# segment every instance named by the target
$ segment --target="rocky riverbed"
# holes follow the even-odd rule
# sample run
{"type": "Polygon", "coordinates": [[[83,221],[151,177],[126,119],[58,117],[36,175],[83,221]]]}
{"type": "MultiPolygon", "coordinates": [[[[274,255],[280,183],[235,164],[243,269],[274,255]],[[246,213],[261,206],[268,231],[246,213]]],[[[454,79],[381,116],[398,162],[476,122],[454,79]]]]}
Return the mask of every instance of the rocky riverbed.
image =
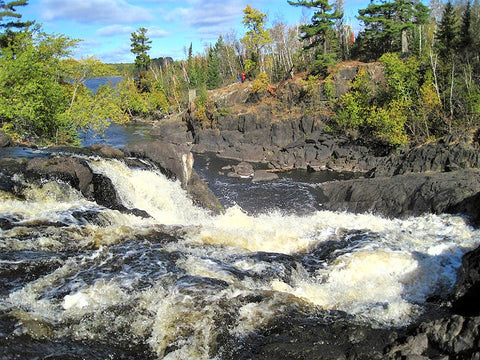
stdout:
{"type": "MultiPolygon", "coordinates": [[[[449,138],[439,142],[391,153],[380,152],[334,139],[315,130],[302,142],[296,140],[281,147],[282,156],[299,150],[303,155],[303,163],[281,163],[279,156],[275,161],[248,155],[230,158],[238,161],[255,160],[272,169],[295,166],[307,168],[326,168],[361,171],[361,176],[355,179],[329,182],[314,187],[317,199],[323,209],[361,213],[374,213],[393,218],[402,218],[423,214],[459,213],[466,215],[473,226],[477,226],[479,219],[480,176],[478,143],[472,138],[449,138]],[[324,163],[309,163],[305,154],[313,147],[318,155],[324,148],[329,150],[324,163]]],[[[282,316],[273,318],[258,331],[242,339],[225,338],[221,358],[250,359],[431,359],[480,359],[480,314],[478,305],[480,294],[480,247],[464,255],[454,289],[449,295],[427,299],[424,314],[408,326],[385,328],[358,323],[340,311],[330,310],[323,313],[321,319],[305,317],[301,306],[288,307],[282,316]]],[[[71,185],[89,199],[109,208],[146,217],[150,215],[138,209],[125,209],[110,179],[92,171],[85,160],[72,154],[122,159],[133,167],[146,166],[142,161],[153,162],[167,176],[178,180],[196,202],[216,213],[223,211],[221,205],[193,168],[193,154],[188,150],[198,151],[205,143],[197,132],[194,137],[183,122],[167,123],[153,130],[161,140],[142,144],[130,145],[121,150],[102,146],[94,146],[79,149],[69,148],[51,149],[46,156],[30,158],[1,159],[1,191],[19,195],[25,179],[32,181],[60,180],[71,185]],[[164,141],[168,132],[175,133],[175,138],[188,140],[179,145],[164,141]],[[14,174],[22,174],[22,181],[16,182],[14,174]],[[195,144],[189,148],[188,142],[193,140],[195,144]]],[[[252,169],[244,162],[241,166],[233,165],[230,170],[253,177],[252,169]]],[[[222,147],[204,149],[226,157],[222,147]]],[[[4,230],[14,226],[4,219],[0,225],[4,230]]],[[[8,146],[12,142],[2,134],[2,144],[8,146]]],[[[249,151],[257,153],[254,145],[249,151]]]]}

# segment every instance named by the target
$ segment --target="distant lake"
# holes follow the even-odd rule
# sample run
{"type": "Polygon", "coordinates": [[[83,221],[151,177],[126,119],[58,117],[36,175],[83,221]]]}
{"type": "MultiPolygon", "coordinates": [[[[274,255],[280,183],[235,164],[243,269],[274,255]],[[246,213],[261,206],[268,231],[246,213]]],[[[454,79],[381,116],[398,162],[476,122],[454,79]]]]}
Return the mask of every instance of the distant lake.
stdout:
{"type": "Polygon", "coordinates": [[[94,91],[92,92],[96,92],[98,88],[102,85],[104,85],[110,83],[114,86],[115,86],[122,80],[122,76],[111,76],[109,77],[103,77],[88,79],[84,81],[84,83],[88,89],[94,91]]]}

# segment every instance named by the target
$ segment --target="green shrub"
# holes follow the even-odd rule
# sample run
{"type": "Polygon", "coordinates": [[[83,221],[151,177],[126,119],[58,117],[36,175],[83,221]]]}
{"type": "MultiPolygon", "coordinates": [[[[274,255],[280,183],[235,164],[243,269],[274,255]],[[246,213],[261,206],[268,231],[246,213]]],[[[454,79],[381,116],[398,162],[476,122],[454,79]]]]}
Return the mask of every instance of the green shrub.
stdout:
{"type": "Polygon", "coordinates": [[[268,76],[265,72],[260,72],[253,82],[251,88],[250,87],[250,92],[254,94],[258,94],[266,92],[268,88],[270,85],[270,80],[268,76]]]}
{"type": "Polygon", "coordinates": [[[370,110],[366,122],[373,130],[375,136],[382,141],[388,144],[396,146],[402,146],[408,144],[408,137],[406,133],[407,113],[408,105],[400,101],[394,100],[386,106],[381,108],[373,107],[370,110]]]}

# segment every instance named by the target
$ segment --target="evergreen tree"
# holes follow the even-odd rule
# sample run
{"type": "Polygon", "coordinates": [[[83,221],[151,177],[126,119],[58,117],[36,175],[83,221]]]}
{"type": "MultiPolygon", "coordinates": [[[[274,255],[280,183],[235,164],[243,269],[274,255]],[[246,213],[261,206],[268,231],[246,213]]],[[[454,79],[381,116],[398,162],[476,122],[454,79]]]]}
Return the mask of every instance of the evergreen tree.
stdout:
{"type": "Polygon", "coordinates": [[[464,11],[462,15],[462,19],[460,27],[459,42],[460,50],[465,57],[467,52],[471,52],[473,44],[473,39],[471,33],[471,5],[470,0],[468,0],[464,11]]]}
{"type": "Polygon", "coordinates": [[[409,51],[409,37],[415,27],[424,24],[428,23],[428,8],[418,0],[396,0],[392,2],[383,2],[380,4],[372,3],[365,9],[360,9],[358,19],[363,22],[365,30],[360,34],[361,43],[363,43],[365,53],[370,57],[376,58],[387,52],[401,52],[404,54],[409,51]]]}
{"type": "Polygon", "coordinates": [[[311,19],[311,23],[301,26],[301,38],[304,43],[303,49],[306,50],[314,48],[317,49],[317,64],[323,67],[329,65],[336,56],[336,55],[332,48],[337,48],[336,39],[333,29],[339,19],[343,18],[343,13],[338,9],[334,9],[333,5],[330,4],[328,0],[316,0],[312,1],[302,0],[292,1],[288,0],[288,4],[295,6],[302,6],[315,10],[314,14],[311,19]]]}
{"type": "Polygon", "coordinates": [[[146,71],[151,62],[151,60],[147,52],[151,49],[151,42],[146,35],[148,30],[144,27],[140,27],[136,32],[131,33],[131,52],[136,55],[135,62],[136,69],[139,71],[145,70],[146,71]]]}
{"type": "Polygon", "coordinates": [[[207,58],[207,76],[206,85],[209,90],[217,88],[220,86],[222,81],[219,70],[218,44],[218,41],[215,47],[210,47],[208,51],[207,58]]]}
{"type": "Polygon", "coordinates": [[[445,6],[439,26],[436,34],[437,46],[440,57],[445,60],[451,60],[457,48],[458,42],[458,31],[457,16],[454,8],[451,2],[449,0],[445,6]]]}
{"type": "Polygon", "coordinates": [[[0,0],[0,47],[6,47],[9,41],[13,38],[14,34],[14,30],[23,30],[34,23],[29,21],[24,22],[20,20],[22,15],[17,13],[17,7],[22,6],[28,5],[28,0],[19,0],[11,1],[6,4],[4,0],[0,0]]]}

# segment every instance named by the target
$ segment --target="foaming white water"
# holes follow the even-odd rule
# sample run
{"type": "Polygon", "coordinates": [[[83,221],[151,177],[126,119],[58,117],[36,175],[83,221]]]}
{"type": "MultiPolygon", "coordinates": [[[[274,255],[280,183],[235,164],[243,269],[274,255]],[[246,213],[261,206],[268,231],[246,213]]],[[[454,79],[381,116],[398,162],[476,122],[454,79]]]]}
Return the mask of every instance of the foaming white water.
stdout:
{"type": "Polygon", "coordinates": [[[17,217],[26,221],[47,221],[51,222],[68,220],[70,217],[69,211],[73,209],[86,209],[97,205],[87,200],[78,191],[63,183],[51,181],[46,183],[41,186],[31,186],[24,191],[25,200],[16,198],[5,193],[0,194],[0,215],[17,217]]]}
{"type": "Polygon", "coordinates": [[[206,212],[202,209],[194,206],[192,201],[181,187],[179,182],[170,181],[158,171],[137,169],[131,169],[121,162],[115,160],[107,161],[103,160],[98,162],[91,162],[90,165],[95,172],[102,174],[110,178],[123,204],[128,208],[137,208],[145,211],[162,224],[171,225],[181,224],[182,225],[196,225],[205,221],[206,212]]]}
{"type": "MultiPolygon", "coordinates": [[[[227,209],[223,215],[212,216],[192,204],[178,182],[168,181],[162,174],[146,170],[132,170],[116,160],[94,164],[94,170],[111,178],[126,206],[141,208],[151,214],[158,222],[187,226],[185,239],[187,246],[221,245],[219,252],[231,254],[261,251],[288,254],[300,254],[309,252],[329,241],[348,240],[350,231],[363,233],[360,239],[350,245],[330,264],[324,263],[324,268],[312,273],[299,269],[288,283],[274,278],[267,285],[252,284],[250,279],[241,285],[245,288],[259,286],[266,290],[286,292],[325,309],[338,309],[386,323],[400,323],[408,320],[416,308],[416,303],[421,303],[433,293],[445,293],[454,285],[455,272],[459,265],[464,251],[480,243],[479,232],[468,227],[461,217],[431,215],[403,220],[383,218],[369,214],[358,215],[325,211],[320,211],[306,216],[290,215],[275,212],[253,216],[247,214],[237,206],[227,209]]],[[[192,275],[213,278],[235,284],[240,283],[233,275],[218,267],[211,260],[201,259],[201,254],[192,254],[179,265],[192,275]]],[[[224,256],[209,252],[207,256],[224,256]]],[[[180,246],[177,242],[169,247],[180,246]]]]}
{"type": "Polygon", "coordinates": [[[145,210],[154,218],[146,219],[102,208],[65,184],[48,183],[39,188],[31,188],[26,194],[28,202],[0,192],[0,215],[18,218],[19,225],[32,224],[37,220],[60,221],[68,225],[35,228],[37,235],[26,236],[33,230],[25,225],[1,231],[0,247],[10,250],[65,251],[69,258],[59,267],[11,292],[6,300],[0,299],[1,309],[21,308],[59,325],[58,336],[69,336],[80,339],[101,338],[106,328],[144,339],[159,356],[168,359],[211,359],[219,333],[241,336],[256,330],[290,306],[300,304],[311,309],[342,310],[363,320],[389,325],[406,323],[414,317],[427,297],[433,294],[446,294],[453,285],[462,254],[480,243],[480,232],[469,227],[461,217],[432,215],[400,220],[392,220],[368,214],[359,215],[322,211],[303,216],[273,212],[252,216],[236,205],[217,217],[195,206],[178,182],[172,182],[156,171],[133,169],[116,160],[90,161],[93,170],[111,179],[125,207],[145,210]],[[172,231],[172,239],[145,237],[154,250],[147,247],[140,255],[130,256],[139,246],[135,235],[145,235],[161,223],[179,228],[178,235],[172,231]],[[76,210],[89,212],[85,218],[73,214],[76,210]],[[148,287],[135,288],[142,281],[148,282],[148,287]],[[164,265],[165,273],[155,272],[164,265]],[[70,250],[85,253],[71,255],[70,250]],[[121,249],[124,241],[132,242],[121,249]],[[125,312],[114,312],[123,307],[125,312]],[[309,268],[311,261],[317,265],[309,268]]]}

